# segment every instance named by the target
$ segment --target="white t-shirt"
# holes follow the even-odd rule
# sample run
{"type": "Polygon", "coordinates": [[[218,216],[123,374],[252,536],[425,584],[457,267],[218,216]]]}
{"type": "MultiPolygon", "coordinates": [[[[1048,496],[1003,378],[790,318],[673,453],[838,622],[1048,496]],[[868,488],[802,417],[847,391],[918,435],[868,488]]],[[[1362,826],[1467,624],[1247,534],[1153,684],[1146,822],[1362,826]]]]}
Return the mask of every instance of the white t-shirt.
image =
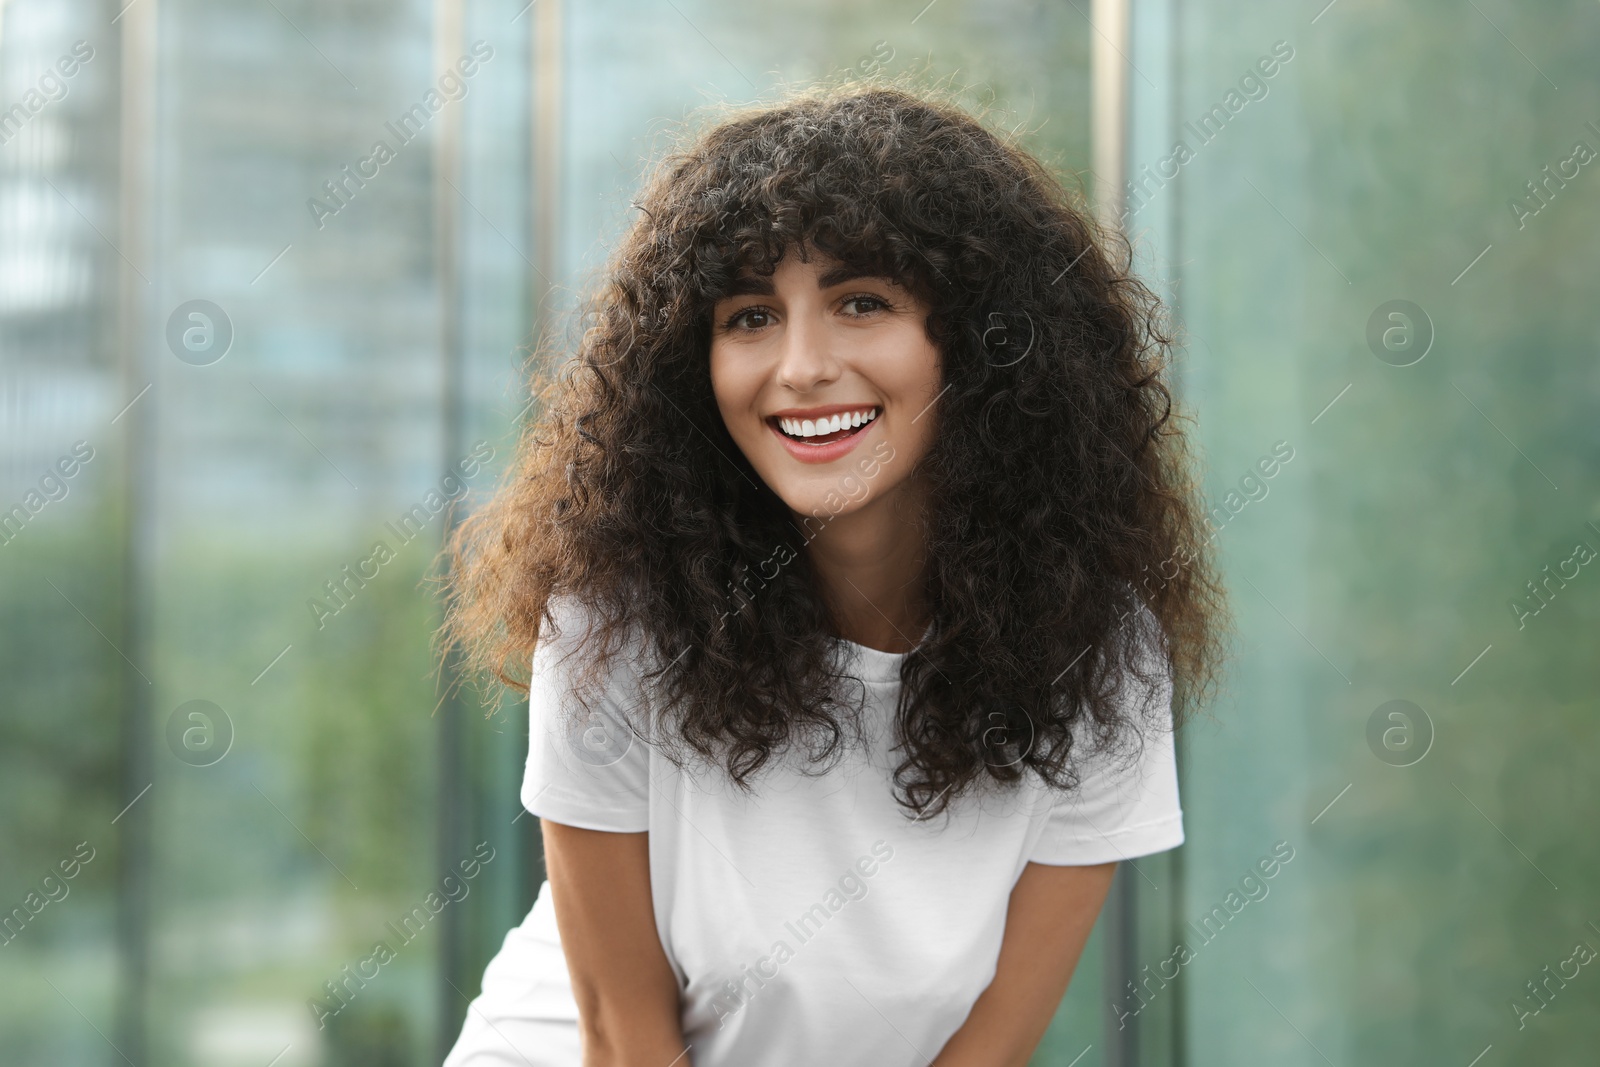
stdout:
{"type": "MultiPolygon", "coordinates": [[[[964,797],[945,815],[914,819],[892,797],[888,743],[903,657],[842,640],[839,648],[869,693],[861,721],[868,748],[854,747],[824,776],[801,776],[792,755],[757,778],[757,796],[745,797],[714,768],[699,763],[681,770],[621,723],[639,723],[640,681],[626,666],[608,676],[604,707],[593,719],[573,724],[561,658],[581,642],[585,627],[576,614],[557,612],[566,632],[541,641],[532,663],[529,751],[521,797],[526,810],[555,822],[604,831],[649,832],[650,873],[656,928],[680,987],[682,1029],[693,1067],[927,1064],[941,1049],[994,976],[1010,893],[1026,864],[1093,865],[1170,850],[1184,841],[1166,678],[1134,759],[1101,759],[1084,768],[1077,792],[1056,794],[1030,773],[1015,794],[964,797]]],[[[576,1013],[547,881],[527,919],[505,937],[445,1067],[579,1067],[576,1013]]]]}

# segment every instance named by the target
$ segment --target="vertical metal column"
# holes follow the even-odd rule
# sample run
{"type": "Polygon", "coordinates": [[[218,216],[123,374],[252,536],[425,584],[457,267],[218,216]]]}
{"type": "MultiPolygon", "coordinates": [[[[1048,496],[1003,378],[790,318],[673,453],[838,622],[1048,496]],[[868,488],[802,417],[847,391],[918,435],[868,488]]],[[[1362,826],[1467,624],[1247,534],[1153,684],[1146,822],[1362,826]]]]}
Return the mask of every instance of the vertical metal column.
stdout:
{"type": "Polygon", "coordinates": [[[1129,53],[1131,46],[1130,0],[1094,0],[1092,7],[1091,98],[1092,165],[1094,176],[1094,196],[1097,213],[1105,226],[1118,225],[1123,211],[1126,181],[1129,109],[1129,53]]]}
{"type": "MultiPolygon", "coordinates": [[[[462,266],[460,252],[461,145],[465,100],[442,110],[434,141],[434,248],[439,307],[441,470],[448,470],[464,455],[464,349],[462,303],[462,266]]],[[[436,868],[447,872],[467,851],[472,809],[461,703],[456,688],[459,676],[454,654],[441,668],[441,684],[446,688],[437,711],[438,820],[436,842],[436,868]]],[[[437,984],[438,1024],[436,1061],[442,1061],[453,1046],[468,1007],[464,998],[467,944],[463,909],[446,909],[441,924],[437,984]]],[[[461,0],[435,0],[434,70],[446,70],[463,54],[464,12],[461,0]]],[[[447,509],[443,537],[450,537],[455,509],[447,509]]]]}
{"type": "MultiPolygon", "coordinates": [[[[1096,213],[1103,227],[1121,229],[1127,168],[1129,105],[1129,51],[1131,43],[1130,0],[1094,0],[1091,17],[1092,145],[1093,184],[1096,213]]],[[[1120,1002],[1135,969],[1138,894],[1135,874],[1125,862],[1119,867],[1103,914],[1107,932],[1104,980],[1109,1003],[1120,1002]]],[[[1129,1018],[1125,1027],[1119,1027],[1109,1008],[1105,1017],[1105,1064],[1109,1067],[1134,1067],[1139,1061],[1137,1016],[1129,1018]]]]}
{"type": "MultiPolygon", "coordinates": [[[[1167,11],[1170,22],[1168,41],[1170,81],[1167,103],[1168,113],[1166,126],[1175,141],[1181,121],[1184,83],[1183,53],[1185,45],[1184,0],[1167,0],[1167,11]]],[[[1173,986],[1169,1067],[1186,1067],[1188,1060],[1185,1027],[1188,1003],[1186,982],[1176,981],[1173,986]]],[[[1170,222],[1167,236],[1168,258],[1172,265],[1173,303],[1177,302],[1177,294],[1185,291],[1181,285],[1184,259],[1182,241],[1183,234],[1182,185],[1174,189],[1174,202],[1170,209],[1170,222]]],[[[1173,852],[1169,874],[1170,893],[1167,919],[1169,931],[1177,932],[1185,927],[1186,875],[1187,866],[1184,850],[1173,852]]],[[[1175,749],[1179,783],[1187,781],[1188,747],[1180,733],[1175,749]]],[[[1180,373],[1177,387],[1182,388],[1185,375],[1180,373]]]]}
{"type": "Polygon", "coordinates": [[[535,325],[542,332],[549,320],[553,281],[557,274],[560,247],[561,187],[560,174],[563,161],[564,64],[563,13],[560,0],[539,0],[532,30],[533,79],[532,120],[532,234],[536,275],[531,280],[535,325]]]}
{"type": "MultiPolygon", "coordinates": [[[[561,168],[563,163],[564,65],[563,9],[560,0],[538,0],[530,28],[530,168],[532,201],[529,206],[529,222],[534,271],[529,280],[529,319],[532,349],[536,352],[555,315],[553,280],[559,273],[561,230],[561,168]]],[[[524,874],[535,893],[545,874],[542,841],[537,819],[530,817],[517,820],[526,837],[524,874]]],[[[535,419],[540,412],[530,409],[526,418],[535,419]]]]}
{"type": "MultiPolygon", "coordinates": [[[[130,401],[154,379],[150,338],[151,285],[131,264],[150,264],[151,149],[154,139],[158,0],[149,0],[122,13],[118,54],[120,96],[117,223],[118,233],[116,333],[113,346],[126,399],[130,401]]],[[[122,462],[119,478],[122,561],[117,643],[126,653],[120,665],[119,805],[134,801],[154,781],[153,687],[132,664],[151,664],[152,592],[154,585],[156,390],[126,412],[122,428],[122,462]]],[[[148,1025],[150,970],[149,943],[154,803],[147,797],[123,811],[116,820],[117,898],[115,929],[119,970],[114,1028],[118,1053],[137,1067],[149,1062],[148,1025]]]]}
{"type": "MultiPolygon", "coordinates": [[[[1125,861],[1119,867],[1108,898],[1104,915],[1107,932],[1104,977],[1108,1003],[1138,1002],[1129,994],[1135,968],[1138,895],[1137,874],[1125,861]]],[[[1108,1008],[1105,1018],[1105,1067],[1135,1067],[1140,1062],[1139,1016],[1130,1014],[1120,1026],[1115,1012],[1108,1008]]]]}

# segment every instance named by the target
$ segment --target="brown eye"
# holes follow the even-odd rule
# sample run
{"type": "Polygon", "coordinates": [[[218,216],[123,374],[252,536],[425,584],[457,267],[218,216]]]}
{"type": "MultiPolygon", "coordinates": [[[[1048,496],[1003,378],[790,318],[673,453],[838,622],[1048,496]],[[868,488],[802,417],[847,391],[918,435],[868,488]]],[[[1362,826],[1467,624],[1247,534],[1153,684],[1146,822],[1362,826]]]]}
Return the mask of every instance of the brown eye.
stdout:
{"type": "Polygon", "coordinates": [[[891,306],[887,301],[878,296],[870,294],[858,294],[846,298],[843,304],[847,307],[851,305],[867,305],[865,311],[859,311],[851,313],[857,317],[861,317],[881,309],[885,309],[891,306]]]}
{"type": "Polygon", "coordinates": [[[758,330],[769,323],[765,321],[771,314],[766,308],[755,307],[741,309],[733,314],[723,323],[724,329],[735,330],[739,329],[758,330]],[[752,325],[740,325],[741,320],[753,316],[760,320],[752,325]]]}

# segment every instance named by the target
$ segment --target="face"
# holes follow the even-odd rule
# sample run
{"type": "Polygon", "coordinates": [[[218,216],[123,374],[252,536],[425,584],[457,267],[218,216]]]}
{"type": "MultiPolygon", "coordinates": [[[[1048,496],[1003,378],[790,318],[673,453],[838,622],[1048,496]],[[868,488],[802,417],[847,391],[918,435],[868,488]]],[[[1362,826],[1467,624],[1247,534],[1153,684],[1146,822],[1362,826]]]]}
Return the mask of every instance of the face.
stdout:
{"type": "Polygon", "coordinates": [[[836,262],[814,251],[803,264],[792,251],[784,256],[770,279],[752,275],[713,308],[710,359],[711,382],[720,413],[734,441],[763,480],[798,516],[831,520],[886,499],[905,487],[907,476],[930,447],[936,427],[934,402],[941,389],[939,353],[924,331],[929,308],[889,278],[853,277],[836,262]]]}

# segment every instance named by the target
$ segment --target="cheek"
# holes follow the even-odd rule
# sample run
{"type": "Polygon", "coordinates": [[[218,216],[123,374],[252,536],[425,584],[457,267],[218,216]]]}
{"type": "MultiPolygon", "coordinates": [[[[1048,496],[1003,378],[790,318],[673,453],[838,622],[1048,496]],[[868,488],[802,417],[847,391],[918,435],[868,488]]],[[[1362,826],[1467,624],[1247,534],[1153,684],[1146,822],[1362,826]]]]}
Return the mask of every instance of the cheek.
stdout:
{"type": "MultiPolygon", "coordinates": [[[[928,409],[913,425],[906,426],[890,441],[895,449],[894,466],[898,468],[897,474],[905,476],[933,449],[937,430],[937,409],[928,409]]],[[[914,416],[927,402],[924,401],[909,413],[914,416]]]]}
{"type": "Polygon", "coordinates": [[[731,429],[738,413],[749,408],[755,395],[755,385],[748,374],[741,374],[737,362],[713,345],[710,355],[709,368],[713,394],[719,409],[731,429]]]}
{"type": "Polygon", "coordinates": [[[942,371],[938,351],[921,335],[920,328],[914,341],[909,340],[893,365],[892,379],[884,382],[884,386],[901,408],[903,420],[898,428],[896,443],[910,453],[908,459],[914,462],[931,447],[936,434],[938,409],[936,399],[940,395],[942,371]]]}

